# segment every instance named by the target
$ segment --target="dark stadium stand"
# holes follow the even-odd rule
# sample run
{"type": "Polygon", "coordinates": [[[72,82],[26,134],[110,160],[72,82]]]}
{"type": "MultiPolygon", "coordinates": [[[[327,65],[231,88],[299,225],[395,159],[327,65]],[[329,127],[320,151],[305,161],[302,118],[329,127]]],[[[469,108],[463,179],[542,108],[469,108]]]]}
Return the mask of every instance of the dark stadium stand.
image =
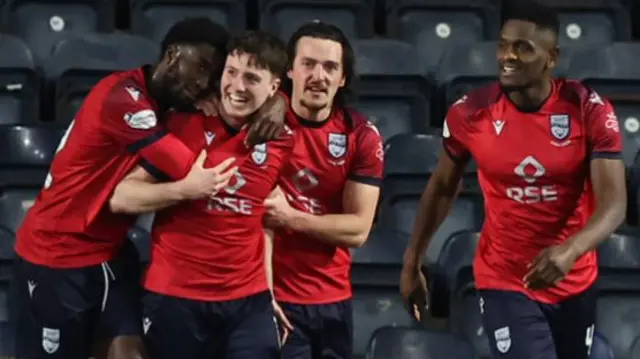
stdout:
{"type": "MultiPolygon", "coordinates": [[[[508,0],[84,0],[0,0],[0,355],[11,355],[12,330],[9,324],[11,267],[15,231],[45,180],[50,162],[63,132],[92,86],[108,73],[154,61],[159,55],[159,41],[174,22],[190,16],[209,16],[234,32],[262,27],[286,40],[301,23],[319,19],[339,26],[352,39],[357,61],[356,106],[376,123],[386,142],[386,162],[382,196],[376,223],[365,246],[353,251],[354,327],[354,355],[371,359],[488,359],[490,348],[482,325],[471,266],[484,211],[474,166],[466,172],[461,195],[431,245],[424,264],[429,274],[434,314],[446,318],[446,330],[430,328],[428,324],[416,324],[407,314],[397,289],[403,251],[408,241],[422,190],[434,168],[441,145],[438,133],[447,107],[469,90],[494,80],[497,74],[495,51],[502,9],[508,4],[508,0]]],[[[624,137],[624,160],[629,169],[629,222],[599,248],[600,273],[597,330],[592,351],[592,359],[640,359],[640,230],[636,227],[640,210],[640,42],[636,42],[640,31],[640,0],[546,0],[561,12],[561,56],[556,75],[582,80],[613,102],[624,137]]],[[[152,216],[143,216],[128,234],[140,253],[143,267],[148,261],[152,216]]]]}

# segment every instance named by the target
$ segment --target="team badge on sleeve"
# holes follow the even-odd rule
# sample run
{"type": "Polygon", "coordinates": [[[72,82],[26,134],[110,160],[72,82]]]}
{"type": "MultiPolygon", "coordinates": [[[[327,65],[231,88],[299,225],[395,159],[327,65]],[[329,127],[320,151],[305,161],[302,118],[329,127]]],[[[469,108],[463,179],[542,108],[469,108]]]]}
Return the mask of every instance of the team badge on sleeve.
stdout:
{"type": "Polygon", "coordinates": [[[267,158],[267,147],[266,143],[262,143],[264,144],[259,144],[254,146],[251,156],[252,159],[256,165],[260,166],[264,164],[267,158]]]}
{"type": "Polygon", "coordinates": [[[346,153],[347,149],[347,135],[345,134],[333,133],[329,133],[328,138],[328,149],[331,155],[335,158],[339,158],[343,157],[346,153]]]}
{"type": "Polygon", "coordinates": [[[125,121],[131,128],[143,130],[151,129],[157,125],[157,119],[156,115],[154,111],[149,109],[145,109],[134,113],[127,113],[123,116],[125,121]]]}
{"type": "Polygon", "coordinates": [[[570,132],[570,119],[569,115],[564,114],[560,115],[551,115],[549,119],[550,123],[550,131],[553,137],[558,140],[564,140],[569,136],[570,132]]]}

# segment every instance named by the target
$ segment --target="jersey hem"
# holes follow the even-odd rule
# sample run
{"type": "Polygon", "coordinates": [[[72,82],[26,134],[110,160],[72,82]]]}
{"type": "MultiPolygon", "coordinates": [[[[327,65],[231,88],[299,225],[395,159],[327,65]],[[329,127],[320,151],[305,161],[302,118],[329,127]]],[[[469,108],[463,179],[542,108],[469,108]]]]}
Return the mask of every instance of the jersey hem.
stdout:
{"type": "Polygon", "coordinates": [[[317,297],[300,298],[300,297],[288,295],[280,295],[279,297],[275,289],[274,293],[275,300],[279,303],[284,303],[298,305],[319,305],[336,303],[351,299],[353,297],[352,292],[338,296],[328,298],[320,299],[317,297]]]}
{"type": "Polygon", "coordinates": [[[223,296],[215,296],[199,295],[190,291],[186,291],[179,293],[172,290],[160,290],[152,285],[145,284],[144,287],[147,291],[160,295],[170,296],[183,299],[210,302],[220,302],[236,300],[246,298],[264,292],[269,291],[268,285],[258,286],[247,291],[236,291],[229,295],[223,296]]]}

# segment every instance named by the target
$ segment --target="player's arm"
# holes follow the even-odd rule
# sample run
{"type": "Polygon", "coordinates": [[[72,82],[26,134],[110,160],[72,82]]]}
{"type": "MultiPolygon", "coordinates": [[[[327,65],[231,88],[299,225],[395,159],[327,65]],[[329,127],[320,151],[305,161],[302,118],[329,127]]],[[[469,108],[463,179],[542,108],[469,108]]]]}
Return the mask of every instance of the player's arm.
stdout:
{"type": "Polygon", "coordinates": [[[612,106],[602,99],[602,103],[595,102],[589,102],[589,110],[586,115],[586,123],[591,151],[590,172],[590,179],[596,202],[596,210],[584,228],[570,239],[570,243],[576,252],[578,257],[597,247],[603,241],[609,237],[624,221],[627,203],[625,173],[625,168],[621,156],[622,147],[618,123],[612,106]]]}
{"type": "Polygon", "coordinates": [[[117,186],[109,202],[110,209],[116,213],[140,214],[160,210],[185,200],[193,200],[205,198],[212,196],[227,185],[237,168],[228,169],[234,162],[235,158],[229,158],[213,168],[204,168],[204,162],[207,156],[206,152],[202,151],[196,160],[187,176],[182,179],[171,182],[158,182],[167,176],[160,174],[157,169],[144,162],[127,175],[117,186]]]}
{"type": "Polygon", "coordinates": [[[365,243],[372,225],[379,195],[379,187],[350,180],[345,185],[343,196],[343,214],[315,215],[293,209],[287,226],[296,231],[312,234],[314,238],[331,245],[346,247],[360,247],[365,243]]]}
{"type": "Polygon", "coordinates": [[[355,248],[362,246],[368,237],[373,221],[379,197],[381,180],[383,169],[383,148],[380,134],[373,124],[368,124],[358,130],[356,141],[358,141],[353,167],[343,190],[342,213],[336,214],[316,215],[301,211],[293,210],[287,224],[293,230],[310,234],[317,240],[336,246],[355,248]]]}
{"type": "MultiPolygon", "coordinates": [[[[430,178],[424,190],[420,200],[417,215],[411,237],[404,255],[404,267],[413,268],[417,271],[421,268],[423,257],[435,232],[447,216],[453,203],[457,196],[466,165],[470,157],[470,152],[456,137],[449,129],[450,124],[465,120],[461,110],[454,107],[449,112],[445,120],[443,132],[443,145],[444,151],[440,154],[437,166],[430,178]]],[[[456,131],[459,126],[455,125],[456,131]]]]}
{"type": "Polygon", "coordinates": [[[267,282],[269,289],[273,296],[273,271],[272,267],[274,234],[272,230],[265,229],[264,233],[265,241],[265,266],[267,277],[267,282]]]}

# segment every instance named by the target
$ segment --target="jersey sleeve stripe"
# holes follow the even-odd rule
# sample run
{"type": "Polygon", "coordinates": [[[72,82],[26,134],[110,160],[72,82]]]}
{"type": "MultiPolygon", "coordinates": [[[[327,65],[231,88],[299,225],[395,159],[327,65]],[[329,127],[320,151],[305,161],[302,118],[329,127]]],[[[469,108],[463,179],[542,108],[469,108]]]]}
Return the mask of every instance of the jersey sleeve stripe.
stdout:
{"type": "Polygon", "coordinates": [[[143,168],[152,176],[157,180],[160,182],[169,182],[172,180],[169,176],[159,169],[146,160],[144,159],[140,159],[139,164],[142,168],[143,168]]]}
{"type": "Polygon", "coordinates": [[[350,175],[348,179],[359,183],[380,187],[382,184],[382,180],[379,178],[365,176],[351,175],[350,175]]]}
{"type": "Polygon", "coordinates": [[[135,142],[127,146],[127,151],[131,153],[137,153],[137,152],[161,139],[169,133],[167,129],[163,129],[154,133],[149,136],[135,142]]]}
{"type": "Polygon", "coordinates": [[[594,152],[591,154],[591,158],[594,159],[598,158],[601,159],[620,159],[623,157],[622,156],[621,152],[617,151],[611,151],[613,152],[605,151],[600,151],[598,152],[594,152]]]}

